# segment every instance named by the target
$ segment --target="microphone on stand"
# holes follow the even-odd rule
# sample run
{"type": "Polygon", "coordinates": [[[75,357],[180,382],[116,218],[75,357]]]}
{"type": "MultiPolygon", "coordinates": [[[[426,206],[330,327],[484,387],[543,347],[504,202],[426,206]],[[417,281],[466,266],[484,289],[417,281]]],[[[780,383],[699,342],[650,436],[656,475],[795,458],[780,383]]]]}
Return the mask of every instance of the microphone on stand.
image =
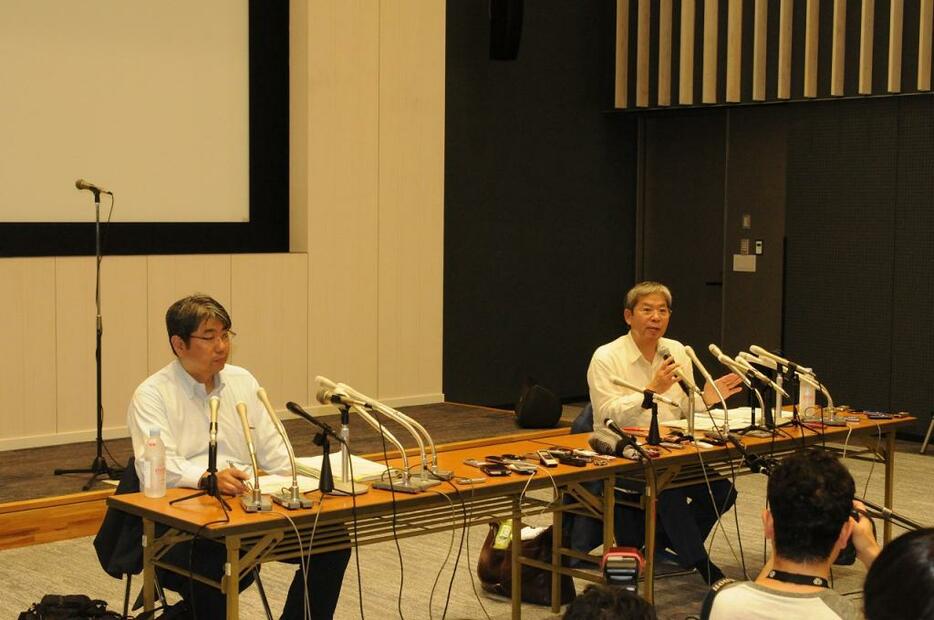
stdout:
{"type": "Polygon", "coordinates": [[[337,440],[338,442],[343,443],[343,438],[337,433],[326,423],[313,416],[304,410],[301,406],[294,402],[290,401],[285,404],[288,410],[316,426],[325,434],[337,440]]]}
{"type": "MultiPolygon", "coordinates": [[[[722,393],[714,380],[706,368],[701,362],[691,346],[688,345],[684,347],[686,353],[693,363],[699,370],[704,378],[706,383],[713,388],[721,403],[724,414],[724,426],[722,432],[729,432],[729,411],[722,393]]],[[[713,430],[722,434],[721,430],[714,424],[713,430]]]]}
{"type": "Polygon", "coordinates": [[[236,403],[236,409],[241,421],[242,426],[252,464],[254,477],[253,489],[248,498],[247,495],[241,495],[240,499],[241,505],[246,512],[260,512],[271,511],[272,508],[269,496],[263,496],[261,492],[259,480],[259,470],[249,422],[247,415],[247,407],[244,402],[240,401],[236,403]]]}
{"type": "Polygon", "coordinates": [[[292,476],[292,486],[288,489],[283,489],[270,495],[274,502],[290,510],[305,508],[309,508],[314,504],[311,500],[301,495],[295,458],[294,451],[284,427],[275,412],[265,390],[261,386],[257,391],[257,395],[278,432],[286,448],[290,464],[292,476]]]}
{"type": "MultiPolygon", "coordinates": [[[[605,426],[618,436],[619,436],[625,446],[633,449],[643,462],[648,462],[650,458],[643,448],[638,443],[636,438],[622,430],[611,418],[606,418],[604,422],[605,426]]],[[[624,453],[624,456],[630,457],[624,453]]]]}
{"type": "MultiPolygon", "coordinates": [[[[689,377],[690,373],[687,375],[681,373],[677,373],[678,379],[678,384],[687,396],[687,401],[688,409],[686,413],[687,425],[687,439],[693,440],[695,432],[695,404],[694,393],[699,394],[703,400],[703,394],[692,381],[689,377]]],[[[659,354],[667,361],[671,356],[669,349],[662,344],[658,349],[659,354]]]]}
{"type": "MultiPolygon", "coordinates": [[[[687,396],[691,397],[694,392],[699,393],[698,389],[690,380],[686,375],[676,371],[676,375],[678,378],[678,384],[687,396]]],[[[672,357],[668,348],[663,345],[659,345],[658,352],[666,361],[672,357]]]]}
{"type": "MultiPolygon", "coordinates": [[[[611,376],[610,381],[616,385],[627,388],[636,392],[644,394],[647,399],[649,398],[656,403],[664,403],[680,409],[680,404],[671,399],[646,388],[640,388],[637,386],[616,376],[611,376]]],[[[650,408],[644,406],[642,408],[650,408]]]]}
{"type": "Polygon", "coordinates": [[[757,455],[750,455],[746,449],[739,435],[731,432],[726,435],[727,440],[739,451],[743,458],[743,460],[749,469],[755,473],[762,473],[767,476],[771,473],[771,469],[777,464],[777,460],[766,457],[762,457],[757,455]]]}
{"type": "Polygon", "coordinates": [[[761,358],[769,359],[800,375],[814,375],[813,369],[799,365],[789,360],[771,352],[757,345],[752,345],[748,348],[751,352],[761,358]]]}
{"type": "Polygon", "coordinates": [[[217,426],[218,412],[220,400],[218,396],[213,396],[209,398],[210,414],[209,437],[209,448],[207,489],[208,495],[217,496],[217,426]]]}
{"type": "Polygon", "coordinates": [[[85,180],[86,179],[78,179],[75,183],[76,188],[80,190],[90,190],[96,195],[103,193],[104,194],[113,195],[111,192],[85,180]]]}
{"type": "Polygon", "coordinates": [[[438,455],[433,441],[427,430],[418,422],[405,414],[382,403],[364,394],[345,384],[338,384],[337,388],[354,398],[364,401],[370,408],[381,413],[401,425],[413,435],[419,445],[421,468],[416,482],[424,487],[436,486],[442,480],[450,480],[454,475],[452,471],[441,469],[438,463],[438,455]],[[426,441],[431,452],[431,462],[429,465],[426,447],[426,441]],[[429,474],[435,479],[428,478],[429,474]]]}
{"type": "Polygon", "coordinates": [[[786,391],[769,377],[754,367],[742,356],[738,355],[733,361],[741,368],[747,372],[752,374],[756,379],[776,392],[786,398],[791,398],[786,391]]]}
{"type": "Polygon", "coordinates": [[[317,401],[322,404],[335,404],[341,411],[341,469],[340,480],[333,481],[333,488],[343,493],[350,495],[365,494],[369,489],[368,485],[354,481],[351,472],[351,464],[349,409],[363,404],[362,402],[349,398],[346,394],[340,393],[334,389],[323,388],[318,390],[316,397],[317,401]]]}

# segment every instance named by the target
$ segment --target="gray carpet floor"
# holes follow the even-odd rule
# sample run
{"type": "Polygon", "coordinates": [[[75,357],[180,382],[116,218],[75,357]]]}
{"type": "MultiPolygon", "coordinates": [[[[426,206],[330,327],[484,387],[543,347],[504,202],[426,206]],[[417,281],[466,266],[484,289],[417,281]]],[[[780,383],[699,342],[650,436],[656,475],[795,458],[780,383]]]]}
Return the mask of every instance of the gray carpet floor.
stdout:
{"type": "MultiPolygon", "coordinates": [[[[416,619],[442,618],[460,536],[460,532],[400,540],[404,583],[399,599],[402,570],[394,542],[364,547],[359,553],[364,617],[375,619],[401,617],[416,619]]],[[[85,538],[0,552],[0,618],[13,618],[46,593],[82,593],[109,601],[115,609],[122,605],[123,583],[106,575],[99,567],[89,538],[85,538]]],[[[760,517],[764,504],[765,477],[744,475],[736,480],[740,492],[735,517],[731,512],[722,520],[723,530],[717,530],[709,539],[712,557],[730,577],[742,578],[743,571],[735,522],[738,518],[746,570],[754,577],[763,563],[763,544],[760,517]]],[[[930,481],[934,475],[934,457],[917,454],[918,443],[898,443],[895,511],[928,525],[934,504],[930,498],[930,481]]],[[[510,604],[475,594],[472,578],[486,527],[472,527],[455,575],[445,618],[453,619],[509,618],[510,604]]],[[[656,603],[660,619],[683,619],[698,613],[706,588],[698,576],[694,574],[659,579],[656,583],[656,603]]],[[[883,489],[883,465],[849,457],[846,461],[856,480],[858,492],[881,504],[883,489]]],[[[275,614],[279,612],[294,569],[279,563],[263,567],[263,580],[275,614]]],[[[354,557],[348,568],[336,617],[340,619],[360,618],[360,595],[354,557]]],[[[837,567],[834,571],[834,586],[838,591],[858,597],[865,571],[860,564],[850,567],[837,567]]],[[[242,619],[264,618],[255,586],[242,593],[242,619]]],[[[548,608],[525,604],[521,617],[532,619],[558,618],[548,608]]],[[[578,590],[588,583],[577,581],[578,590]]],[[[535,520],[546,525],[544,516],[535,520]]]]}

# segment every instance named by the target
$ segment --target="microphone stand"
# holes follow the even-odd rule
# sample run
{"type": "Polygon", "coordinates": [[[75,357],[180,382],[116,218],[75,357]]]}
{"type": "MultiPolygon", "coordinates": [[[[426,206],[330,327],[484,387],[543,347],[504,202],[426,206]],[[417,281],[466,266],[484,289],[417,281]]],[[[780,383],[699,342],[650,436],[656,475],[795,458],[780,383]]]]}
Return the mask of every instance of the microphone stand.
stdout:
{"type": "Polygon", "coordinates": [[[651,401],[651,419],[646,444],[654,446],[660,445],[661,441],[658,420],[658,404],[653,398],[651,401]]]}
{"type": "MultiPolygon", "coordinates": [[[[339,493],[349,495],[357,495],[367,493],[370,487],[365,484],[355,482],[352,477],[350,464],[351,454],[349,445],[350,437],[349,414],[349,407],[345,405],[339,405],[341,424],[340,436],[341,454],[341,480],[332,482],[332,489],[336,489],[339,493]]],[[[324,477],[325,466],[331,476],[331,468],[329,452],[325,449],[321,471],[323,483],[324,477]]]]}
{"type": "Polygon", "coordinates": [[[102,435],[103,423],[102,382],[102,335],[101,292],[100,277],[102,257],[100,223],[100,189],[90,187],[94,195],[95,209],[95,240],[96,278],[95,283],[96,323],[96,399],[97,404],[96,421],[96,456],[89,468],[65,469],[58,468],[54,469],[54,475],[61,475],[79,473],[90,473],[91,477],[82,488],[83,492],[89,490],[98,478],[104,476],[112,480],[118,480],[122,475],[124,468],[109,465],[103,454],[103,439],[102,435]]]}
{"type": "Polygon", "coordinates": [[[195,493],[169,501],[170,506],[171,505],[206,495],[216,498],[226,516],[229,517],[230,507],[218,489],[217,480],[217,446],[216,441],[209,442],[208,473],[205,479],[204,488],[195,493]]]}

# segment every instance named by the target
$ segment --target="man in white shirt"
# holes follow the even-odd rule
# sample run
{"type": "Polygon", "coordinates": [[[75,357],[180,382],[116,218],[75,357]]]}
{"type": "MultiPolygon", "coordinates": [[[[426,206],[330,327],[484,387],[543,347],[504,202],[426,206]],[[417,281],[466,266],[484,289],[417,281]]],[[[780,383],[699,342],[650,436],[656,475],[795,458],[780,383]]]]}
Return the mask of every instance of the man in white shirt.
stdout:
{"type": "MultiPolygon", "coordinates": [[[[609,417],[620,427],[649,427],[652,412],[642,407],[645,394],[615,385],[611,379],[617,377],[680,403],[680,408],[658,404],[658,422],[681,418],[687,409],[687,396],[677,384],[681,374],[693,380],[692,366],[681,343],[664,337],[671,316],[672,298],[668,287],[656,282],[641,282],[626,293],[624,318],[630,329],[629,333],[595,350],[588,372],[588,381],[594,413],[594,427],[602,426],[609,417]],[[666,360],[659,351],[665,349],[671,354],[666,360]]],[[[666,490],[658,496],[658,512],[660,524],[657,548],[669,547],[677,554],[676,561],[684,568],[695,568],[709,584],[723,577],[723,573],[709,559],[703,544],[721,514],[729,509],[736,499],[731,482],[712,475],[710,489],[705,484],[666,490]]],[[[617,544],[639,547],[644,539],[644,513],[621,505],[617,511],[617,544]]],[[[715,380],[725,399],[739,390],[740,378],[732,373],[715,380]]],[[[695,411],[703,411],[705,405],[719,402],[713,385],[704,386],[702,400],[696,397],[695,411]]]]}
{"type": "MultiPolygon", "coordinates": [[[[252,461],[236,408],[238,401],[246,404],[259,468],[270,473],[290,473],[287,450],[257,396],[258,382],[247,370],[226,363],[233,333],[229,315],[220,303],[207,295],[193,295],[175,302],[166,312],[166,325],[175,360],[143,382],[134,393],[128,409],[128,425],[133,442],[137,472],[144,488],[148,469],[144,456],[145,443],[151,428],[159,428],[166,450],[166,486],[200,488],[207,479],[210,409],[209,400],[213,395],[220,398],[217,439],[217,488],[226,495],[239,495],[247,491],[245,484],[251,477],[243,468],[252,461]]],[[[349,549],[310,556],[307,576],[303,581],[301,570],[297,570],[289,591],[282,618],[304,618],[304,590],[307,582],[312,618],[331,618],[336,607],[344,572],[350,556],[349,549]]],[[[192,552],[191,543],[178,544],[165,555],[168,561],[181,566],[192,565],[193,571],[219,581],[226,561],[226,548],[216,543],[199,538],[192,552]]],[[[224,618],[226,613],[226,598],[220,591],[168,572],[159,574],[162,584],[180,593],[195,610],[198,618],[224,618]]],[[[241,590],[253,579],[251,575],[240,582],[241,590]]]]}

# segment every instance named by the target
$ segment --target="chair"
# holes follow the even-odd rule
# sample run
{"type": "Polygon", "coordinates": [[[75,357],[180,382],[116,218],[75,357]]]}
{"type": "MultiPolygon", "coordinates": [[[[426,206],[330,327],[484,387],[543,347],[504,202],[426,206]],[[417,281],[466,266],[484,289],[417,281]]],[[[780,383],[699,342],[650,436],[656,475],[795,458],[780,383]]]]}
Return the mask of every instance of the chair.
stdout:
{"type": "MultiPolygon", "coordinates": [[[[142,518],[109,507],[93,543],[100,563],[104,571],[113,577],[119,579],[126,577],[123,612],[124,620],[129,618],[130,607],[129,600],[133,575],[141,573],[143,566],[142,531],[142,518]]],[[[134,493],[140,491],[140,482],[135,469],[135,457],[130,457],[114,494],[134,493]]],[[[267,618],[272,620],[272,616],[258,570],[254,567],[253,574],[267,618]]],[[[158,571],[156,581],[156,595],[163,608],[167,602],[158,580],[158,571]]],[[[142,591],[133,605],[133,611],[142,606],[142,591]]]]}

